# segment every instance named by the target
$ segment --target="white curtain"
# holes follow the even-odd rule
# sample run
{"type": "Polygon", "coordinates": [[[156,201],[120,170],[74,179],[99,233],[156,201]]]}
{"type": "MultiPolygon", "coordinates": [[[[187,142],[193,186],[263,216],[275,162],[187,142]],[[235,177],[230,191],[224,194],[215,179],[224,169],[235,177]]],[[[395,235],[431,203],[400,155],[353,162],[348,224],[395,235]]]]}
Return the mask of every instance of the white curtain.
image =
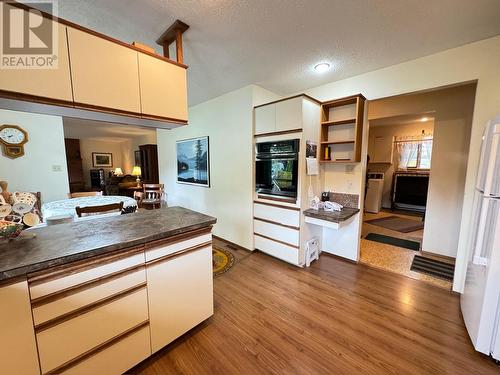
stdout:
{"type": "Polygon", "coordinates": [[[412,136],[396,137],[395,142],[396,142],[399,159],[398,168],[403,170],[411,168],[430,169],[430,165],[431,159],[433,138],[432,134],[423,134],[416,136],[412,136]]]}

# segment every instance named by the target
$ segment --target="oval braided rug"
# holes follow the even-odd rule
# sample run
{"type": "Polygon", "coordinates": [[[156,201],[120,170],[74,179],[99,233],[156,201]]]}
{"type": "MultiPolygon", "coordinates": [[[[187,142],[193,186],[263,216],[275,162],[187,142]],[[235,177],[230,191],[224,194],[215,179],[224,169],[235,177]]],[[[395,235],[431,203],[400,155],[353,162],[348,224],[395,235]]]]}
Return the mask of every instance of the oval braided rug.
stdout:
{"type": "Polygon", "coordinates": [[[213,259],[213,276],[218,276],[228,271],[234,264],[234,255],[230,252],[226,250],[217,248],[214,247],[212,251],[213,259]]]}

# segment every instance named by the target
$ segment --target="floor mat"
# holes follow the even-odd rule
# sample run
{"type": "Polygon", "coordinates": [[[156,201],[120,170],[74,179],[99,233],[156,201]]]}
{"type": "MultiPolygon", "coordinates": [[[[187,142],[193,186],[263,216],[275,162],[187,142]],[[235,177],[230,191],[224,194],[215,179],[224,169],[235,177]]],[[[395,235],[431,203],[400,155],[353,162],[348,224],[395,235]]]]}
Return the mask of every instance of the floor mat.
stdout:
{"type": "Polygon", "coordinates": [[[213,257],[213,275],[218,276],[228,271],[234,264],[235,259],[233,254],[229,251],[219,248],[213,247],[212,253],[213,257]]]}
{"type": "Polygon", "coordinates": [[[402,239],[375,233],[370,233],[364,238],[367,240],[378,242],[394,246],[405,248],[410,250],[419,251],[420,247],[420,243],[419,242],[402,239]]]}
{"type": "Polygon", "coordinates": [[[392,215],[386,217],[369,220],[366,220],[365,223],[378,226],[403,233],[407,233],[423,229],[424,227],[424,222],[404,218],[397,216],[392,215]]]}
{"type": "Polygon", "coordinates": [[[423,273],[440,278],[451,281],[453,280],[454,272],[454,265],[444,262],[421,256],[416,255],[414,258],[410,270],[423,273]]]}

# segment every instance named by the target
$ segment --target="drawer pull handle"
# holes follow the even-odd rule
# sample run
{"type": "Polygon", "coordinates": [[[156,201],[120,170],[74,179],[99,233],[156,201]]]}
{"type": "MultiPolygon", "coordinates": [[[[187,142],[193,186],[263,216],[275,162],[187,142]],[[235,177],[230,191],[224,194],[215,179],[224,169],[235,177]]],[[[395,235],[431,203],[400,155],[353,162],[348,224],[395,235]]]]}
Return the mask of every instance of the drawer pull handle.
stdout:
{"type": "Polygon", "coordinates": [[[212,245],[212,241],[210,241],[194,246],[166,255],[160,257],[152,260],[146,263],[147,266],[161,262],[166,261],[179,256],[187,253],[205,248],[212,245]]]}
{"type": "Polygon", "coordinates": [[[81,307],[77,309],[54,318],[47,321],[39,324],[34,327],[36,333],[46,330],[53,327],[84,314],[110,303],[122,298],[133,293],[146,288],[147,282],[142,283],[122,291],[114,294],[102,299],[81,307]]]}
{"type": "Polygon", "coordinates": [[[138,271],[145,268],[145,264],[140,264],[118,271],[114,272],[96,279],[92,279],[82,283],[60,290],[56,292],[39,297],[31,300],[32,309],[33,308],[39,307],[66,297],[80,292],[100,285],[138,271]]]}
{"type": "Polygon", "coordinates": [[[149,320],[147,320],[135,326],[97,346],[78,356],[48,372],[44,373],[44,375],[48,375],[57,374],[64,372],[86,360],[91,357],[112,346],[149,325],[149,320]]]}

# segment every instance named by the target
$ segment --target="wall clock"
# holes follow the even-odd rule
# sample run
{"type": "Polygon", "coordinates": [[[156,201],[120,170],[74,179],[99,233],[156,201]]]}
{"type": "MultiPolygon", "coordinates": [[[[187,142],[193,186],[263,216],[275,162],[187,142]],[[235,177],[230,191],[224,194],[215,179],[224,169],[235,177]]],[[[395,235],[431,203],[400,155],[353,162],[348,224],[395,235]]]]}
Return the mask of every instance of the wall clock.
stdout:
{"type": "Polygon", "coordinates": [[[15,158],[20,157],[24,155],[24,144],[28,142],[28,133],[19,126],[15,125],[3,124],[5,125],[0,126],[0,141],[3,146],[3,151],[4,155],[11,158],[15,158]]]}

